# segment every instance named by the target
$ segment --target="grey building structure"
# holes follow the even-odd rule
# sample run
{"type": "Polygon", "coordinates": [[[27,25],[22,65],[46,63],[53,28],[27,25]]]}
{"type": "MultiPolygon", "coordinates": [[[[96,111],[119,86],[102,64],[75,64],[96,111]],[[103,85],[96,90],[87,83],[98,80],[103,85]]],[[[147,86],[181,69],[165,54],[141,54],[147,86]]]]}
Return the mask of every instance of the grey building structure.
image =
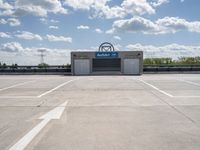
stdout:
{"type": "MultiPolygon", "coordinates": [[[[143,52],[141,51],[114,51],[113,45],[109,46],[109,45],[104,46],[100,45],[99,51],[95,52],[90,51],[86,52],[87,51],[77,52],[71,52],[71,66],[72,74],[75,75],[92,75],[111,74],[134,75],[141,75],[143,72],[143,52]]],[[[104,45],[106,44],[104,43],[102,44],[104,45]]],[[[109,43],[105,43],[107,44],[111,44],[109,43]]]]}

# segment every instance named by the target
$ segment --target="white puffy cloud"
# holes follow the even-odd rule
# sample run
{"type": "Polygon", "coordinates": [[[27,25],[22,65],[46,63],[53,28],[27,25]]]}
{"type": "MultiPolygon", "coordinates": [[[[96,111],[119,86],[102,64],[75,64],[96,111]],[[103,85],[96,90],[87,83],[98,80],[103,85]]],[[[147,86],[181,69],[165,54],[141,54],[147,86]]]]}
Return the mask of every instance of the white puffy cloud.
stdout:
{"type": "Polygon", "coordinates": [[[50,22],[53,23],[59,23],[59,21],[57,20],[51,19],[50,22]]]}
{"type": "Polygon", "coordinates": [[[177,44],[173,44],[161,46],[145,45],[143,45],[139,43],[135,44],[131,44],[126,46],[127,50],[131,50],[135,51],[139,50],[144,51],[145,58],[146,57],[170,57],[176,59],[176,58],[186,56],[184,57],[195,56],[199,56],[200,54],[200,46],[181,45],[177,44]]]}
{"type": "Polygon", "coordinates": [[[7,21],[4,19],[0,19],[0,24],[7,24],[7,21]]]}
{"type": "Polygon", "coordinates": [[[180,31],[184,31],[184,30],[192,32],[200,32],[200,21],[195,21],[191,22],[187,21],[184,19],[183,19],[176,17],[165,17],[161,19],[158,19],[155,23],[164,28],[165,31],[163,31],[169,33],[174,33],[180,31]]]}
{"type": "Polygon", "coordinates": [[[46,18],[41,18],[39,19],[42,23],[46,24],[51,23],[59,23],[59,21],[58,20],[54,20],[54,19],[49,20],[46,18]]]}
{"type": "Polygon", "coordinates": [[[11,34],[10,36],[9,34],[4,32],[0,32],[0,37],[3,38],[11,38],[11,34]]]}
{"type": "Polygon", "coordinates": [[[9,24],[11,26],[19,26],[21,23],[18,19],[14,18],[8,18],[7,20],[5,19],[0,19],[0,24],[9,24]]]}
{"type": "Polygon", "coordinates": [[[57,26],[49,26],[49,29],[59,29],[59,27],[57,26]]]}
{"type": "Polygon", "coordinates": [[[7,43],[1,44],[1,46],[0,51],[11,52],[18,52],[23,50],[23,48],[20,43],[14,42],[9,42],[11,43],[7,43]]]}
{"type": "Polygon", "coordinates": [[[1,0],[0,3],[0,8],[5,8],[4,11],[0,12],[1,17],[2,16],[18,16],[31,15],[45,17],[50,13],[55,13],[55,14],[59,13],[66,14],[68,13],[67,9],[63,7],[63,4],[67,6],[71,7],[75,10],[83,10],[90,11],[91,17],[104,17],[108,19],[115,18],[123,18],[129,15],[136,16],[134,15],[153,14],[155,13],[155,8],[163,4],[168,2],[170,0],[123,0],[120,5],[109,6],[109,2],[112,0],[17,0],[11,4],[10,3],[6,3],[1,0]]]}
{"type": "Polygon", "coordinates": [[[121,37],[117,36],[112,37],[117,40],[121,40],[121,37]]]}
{"type": "Polygon", "coordinates": [[[51,35],[46,35],[46,39],[51,42],[63,42],[72,43],[72,38],[70,37],[59,36],[51,35]]]}
{"type": "Polygon", "coordinates": [[[75,0],[64,0],[64,4],[69,6],[76,10],[79,9],[86,10],[90,10],[91,8],[95,8],[95,9],[105,6],[108,1],[111,1],[109,0],[77,0],[79,1],[75,0]]]}
{"type": "MultiPolygon", "coordinates": [[[[80,1],[74,0],[65,0],[64,4],[71,7],[75,10],[80,10],[78,9],[91,11],[91,16],[94,17],[104,17],[108,19],[115,18],[123,18],[127,16],[127,15],[131,15],[133,16],[138,15],[149,14],[153,14],[155,13],[155,9],[154,9],[149,1],[145,0],[123,0],[121,4],[119,5],[109,6],[109,4],[110,0],[78,0],[80,1]]],[[[158,5],[164,4],[161,2],[165,0],[160,0],[156,3],[157,2],[153,2],[158,5]]]]}
{"type": "Polygon", "coordinates": [[[4,9],[8,10],[9,9],[13,9],[13,6],[7,2],[5,2],[2,0],[0,0],[0,9],[4,9]]]}
{"type": "Polygon", "coordinates": [[[40,35],[36,34],[26,31],[21,31],[23,32],[20,32],[17,34],[15,36],[21,39],[30,40],[38,40],[42,41],[43,39],[40,35]]]}
{"type": "Polygon", "coordinates": [[[200,22],[198,21],[190,22],[180,18],[176,17],[165,17],[161,19],[159,19],[154,22],[150,20],[140,17],[134,17],[130,19],[128,19],[118,20],[113,23],[112,28],[105,33],[125,32],[141,32],[145,34],[158,34],[175,33],[180,31],[199,32],[200,32],[200,22]]]}
{"type": "Polygon", "coordinates": [[[81,1],[73,0],[65,0],[64,4],[69,6],[76,10],[79,9],[84,9],[89,10],[91,5],[93,4],[93,1],[85,0],[79,0],[81,1]]]}
{"type": "Polygon", "coordinates": [[[13,13],[14,6],[9,3],[2,0],[0,0],[0,16],[11,16],[13,13]]]}
{"type": "Polygon", "coordinates": [[[45,18],[41,18],[39,19],[42,23],[47,24],[48,20],[45,18]]]}
{"type": "Polygon", "coordinates": [[[96,13],[92,16],[95,17],[104,17],[108,19],[117,18],[124,18],[127,14],[125,10],[121,7],[120,6],[116,6],[110,7],[106,5],[107,6],[105,6],[98,10],[96,10],[96,13]]]}
{"type": "Polygon", "coordinates": [[[81,26],[77,26],[77,29],[81,30],[79,29],[86,30],[90,29],[90,27],[89,26],[79,25],[81,26]]]}
{"type": "Polygon", "coordinates": [[[123,46],[122,48],[122,45],[118,44],[114,44],[115,51],[116,50],[118,51],[122,50],[123,46]]]}
{"type": "Polygon", "coordinates": [[[41,40],[46,39],[51,42],[65,42],[72,43],[72,38],[70,37],[59,36],[51,35],[47,34],[46,36],[42,37],[38,34],[36,34],[26,31],[18,31],[16,35],[15,33],[15,36],[21,39],[30,40],[36,40],[43,41],[41,40]]]}
{"type": "Polygon", "coordinates": [[[169,0],[153,0],[151,3],[152,6],[157,7],[163,4],[168,3],[169,3],[169,0]]]}
{"type": "Polygon", "coordinates": [[[0,12],[0,16],[19,16],[30,15],[46,17],[49,14],[47,13],[51,13],[58,14],[56,13],[66,14],[69,12],[62,6],[62,2],[59,0],[17,0],[11,3],[5,3],[1,0],[0,3],[0,9],[4,9],[4,11],[0,12]]]}
{"type": "Polygon", "coordinates": [[[98,28],[97,28],[96,27],[95,32],[100,34],[104,32],[100,29],[98,28]]]}
{"type": "Polygon", "coordinates": [[[63,7],[61,1],[59,0],[16,0],[16,8],[17,6],[16,14],[21,15],[26,15],[26,13],[38,16],[47,16],[47,15],[49,12],[57,14],[58,13],[67,14],[67,10],[63,7]]]}
{"type": "Polygon", "coordinates": [[[137,15],[142,15],[146,13],[150,14],[154,14],[155,12],[155,11],[150,4],[150,3],[145,0],[124,0],[122,4],[121,3],[122,9],[123,7],[128,14],[137,15]]]}
{"type": "Polygon", "coordinates": [[[6,10],[0,11],[0,16],[12,16],[14,12],[13,10],[10,9],[6,10]]]}
{"type": "Polygon", "coordinates": [[[118,20],[113,23],[112,28],[111,30],[107,31],[107,33],[122,32],[152,32],[158,29],[160,27],[156,25],[156,24],[149,20],[141,17],[134,17],[130,19],[120,20],[118,20]]]}
{"type": "Polygon", "coordinates": [[[11,26],[19,26],[21,23],[18,19],[14,18],[8,18],[7,20],[3,19],[0,20],[0,23],[3,24],[9,24],[11,26]]]}
{"type": "Polygon", "coordinates": [[[11,18],[7,19],[8,24],[11,26],[18,26],[22,23],[17,19],[15,18],[11,18]]]}
{"type": "Polygon", "coordinates": [[[39,16],[46,17],[48,12],[44,9],[38,6],[20,6],[15,10],[14,15],[17,16],[21,16],[30,15],[39,16]]]}
{"type": "Polygon", "coordinates": [[[114,18],[123,18],[129,15],[136,16],[134,15],[153,14],[155,13],[155,8],[159,6],[168,2],[170,0],[123,0],[120,5],[109,6],[109,2],[112,0],[17,0],[11,4],[11,3],[4,2],[0,0],[0,8],[4,9],[4,11],[0,12],[1,17],[2,16],[18,16],[31,15],[45,17],[50,13],[54,13],[55,14],[59,13],[66,14],[68,13],[67,9],[62,6],[65,5],[71,7],[75,10],[86,10],[91,12],[91,16],[94,17],[104,17],[109,19],[114,18]]]}
{"type": "Polygon", "coordinates": [[[123,18],[127,16],[127,15],[131,15],[133,16],[138,15],[149,14],[153,14],[155,13],[155,9],[150,5],[150,3],[145,0],[123,0],[123,1],[120,6],[113,6],[111,7],[107,5],[105,5],[98,9],[96,9],[98,13],[98,16],[105,17],[108,19],[117,18],[123,18]]]}

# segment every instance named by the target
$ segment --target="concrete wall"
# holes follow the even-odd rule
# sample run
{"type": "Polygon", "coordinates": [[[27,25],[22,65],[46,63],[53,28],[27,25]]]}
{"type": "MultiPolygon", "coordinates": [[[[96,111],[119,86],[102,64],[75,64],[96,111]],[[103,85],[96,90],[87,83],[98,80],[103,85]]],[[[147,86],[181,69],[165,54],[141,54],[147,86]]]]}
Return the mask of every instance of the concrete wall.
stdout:
{"type": "Polygon", "coordinates": [[[143,72],[143,52],[141,51],[123,51],[119,53],[121,54],[120,55],[121,59],[122,59],[121,64],[121,71],[123,74],[124,66],[124,61],[123,60],[126,59],[139,59],[139,64],[140,74],[144,73],[143,72]]]}

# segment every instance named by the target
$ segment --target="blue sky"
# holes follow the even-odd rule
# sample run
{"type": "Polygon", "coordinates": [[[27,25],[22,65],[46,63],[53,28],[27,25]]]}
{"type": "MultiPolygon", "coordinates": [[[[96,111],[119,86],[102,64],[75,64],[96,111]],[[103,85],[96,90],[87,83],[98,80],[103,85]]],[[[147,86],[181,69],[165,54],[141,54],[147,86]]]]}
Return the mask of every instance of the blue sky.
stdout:
{"type": "Polygon", "coordinates": [[[40,59],[38,49],[46,49],[45,63],[54,64],[65,64],[70,62],[70,52],[80,50],[90,50],[97,51],[99,45],[103,42],[108,41],[115,45],[116,50],[143,50],[146,57],[168,57],[177,58],[183,56],[200,56],[200,1],[198,0],[0,0],[0,62],[5,62],[9,64],[16,63],[23,65],[35,65],[39,63],[40,59]]]}

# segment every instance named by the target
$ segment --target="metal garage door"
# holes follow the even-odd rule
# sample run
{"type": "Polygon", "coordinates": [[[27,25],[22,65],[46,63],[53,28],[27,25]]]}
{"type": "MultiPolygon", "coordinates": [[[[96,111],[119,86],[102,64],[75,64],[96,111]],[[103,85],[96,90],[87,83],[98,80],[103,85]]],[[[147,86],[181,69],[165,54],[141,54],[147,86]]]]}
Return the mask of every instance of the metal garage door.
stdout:
{"type": "Polygon", "coordinates": [[[102,71],[121,71],[121,59],[117,58],[113,58],[115,59],[93,59],[93,72],[102,71]]]}
{"type": "Polygon", "coordinates": [[[74,62],[74,71],[75,75],[85,75],[90,74],[90,60],[88,59],[75,59],[74,62]]]}
{"type": "Polygon", "coordinates": [[[139,59],[124,59],[124,74],[139,74],[140,73],[139,66],[139,59]]]}

